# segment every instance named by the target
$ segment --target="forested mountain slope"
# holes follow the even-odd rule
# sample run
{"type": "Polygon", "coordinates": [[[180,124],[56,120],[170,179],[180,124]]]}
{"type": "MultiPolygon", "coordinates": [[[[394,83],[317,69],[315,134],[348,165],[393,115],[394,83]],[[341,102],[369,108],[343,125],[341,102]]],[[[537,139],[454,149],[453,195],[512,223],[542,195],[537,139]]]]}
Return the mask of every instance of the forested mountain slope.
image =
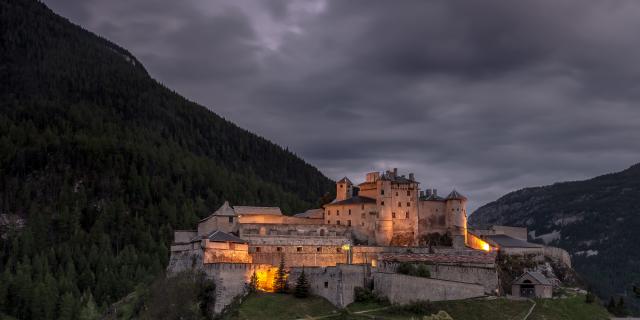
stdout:
{"type": "Polygon", "coordinates": [[[543,242],[566,249],[571,253],[575,268],[582,275],[601,297],[608,300],[611,296],[627,293],[627,304],[634,304],[637,311],[639,301],[631,291],[633,285],[640,285],[640,163],[620,172],[601,176],[589,180],[559,183],[548,186],[522,189],[508,194],[493,202],[481,207],[470,216],[470,224],[475,225],[497,224],[502,225],[524,226],[529,229],[529,235],[534,241],[543,242]]]}
{"type": "Polygon", "coordinates": [[[167,247],[174,229],[193,228],[195,223],[226,200],[234,204],[257,205],[277,205],[290,213],[316,206],[320,197],[332,188],[332,182],[316,169],[286,150],[233,124],[164,87],[149,76],[139,61],[124,49],[72,24],[35,0],[0,0],[0,214],[23,217],[26,227],[6,233],[0,241],[0,312],[22,319],[75,319],[77,314],[93,314],[93,300],[100,308],[132,291],[137,283],[148,280],[163,271],[168,255],[167,247]]]}

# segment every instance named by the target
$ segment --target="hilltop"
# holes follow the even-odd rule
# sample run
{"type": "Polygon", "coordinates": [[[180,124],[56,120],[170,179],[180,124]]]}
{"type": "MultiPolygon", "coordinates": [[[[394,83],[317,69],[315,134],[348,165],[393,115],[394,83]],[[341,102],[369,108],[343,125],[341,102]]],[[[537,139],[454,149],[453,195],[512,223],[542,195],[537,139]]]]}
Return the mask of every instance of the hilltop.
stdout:
{"type": "Polygon", "coordinates": [[[527,227],[531,240],[563,248],[571,254],[574,267],[587,281],[601,298],[608,300],[611,296],[626,295],[628,304],[635,304],[638,309],[638,301],[632,292],[632,285],[640,283],[640,245],[638,233],[640,224],[640,163],[623,171],[605,175],[582,181],[564,182],[542,187],[527,188],[507,194],[499,199],[477,209],[470,217],[469,222],[473,225],[484,225],[491,224],[527,227]]]}
{"type": "Polygon", "coordinates": [[[0,187],[0,212],[6,220],[21,221],[19,227],[1,226],[0,251],[0,312],[22,319],[62,319],[70,315],[102,308],[131,292],[138,283],[147,282],[165,269],[168,257],[168,246],[174,229],[189,228],[227,200],[246,205],[277,205],[289,214],[315,207],[326,191],[333,189],[332,181],[293,153],[226,120],[207,109],[182,97],[150,77],[141,62],[128,51],[71,23],[36,0],[0,0],[0,187]]]}

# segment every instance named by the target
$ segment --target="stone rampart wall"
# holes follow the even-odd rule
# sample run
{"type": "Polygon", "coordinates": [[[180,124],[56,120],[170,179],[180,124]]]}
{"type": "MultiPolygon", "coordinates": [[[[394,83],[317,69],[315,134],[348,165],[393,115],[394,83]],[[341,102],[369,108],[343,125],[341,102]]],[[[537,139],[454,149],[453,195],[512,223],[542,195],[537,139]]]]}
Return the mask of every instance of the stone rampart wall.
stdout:
{"type": "Polygon", "coordinates": [[[481,285],[427,278],[416,277],[393,273],[383,273],[379,272],[373,274],[374,284],[374,291],[381,295],[388,298],[390,302],[398,304],[407,304],[416,301],[428,300],[431,301],[456,300],[484,296],[484,287],[481,285]]]}
{"type": "MultiPolygon", "coordinates": [[[[304,268],[305,275],[309,281],[311,293],[324,297],[334,305],[340,307],[345,307],[354,301],[354,287],[366,287],[370,279],[370,270],[368,265],[352,265],[340,264],[336,266],[323,268],[322,267],[310,268],[304,268]]],[[[294,287],[297,280],[302,271],[302,268],[291,268],[288,279],[290,288],[294,287]]]]}

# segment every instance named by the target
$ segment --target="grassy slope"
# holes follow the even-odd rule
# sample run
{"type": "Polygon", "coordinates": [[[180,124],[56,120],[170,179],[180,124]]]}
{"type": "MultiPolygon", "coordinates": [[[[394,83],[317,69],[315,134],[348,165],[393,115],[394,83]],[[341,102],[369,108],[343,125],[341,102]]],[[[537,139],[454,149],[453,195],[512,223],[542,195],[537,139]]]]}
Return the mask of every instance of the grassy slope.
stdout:
{"type": "MultiPolygon", "coordinates": [[[[376,311],[363,314],[352,314],[359,311],[383,308],[386,307],[372,302],[351,304],[348,308],[349,314],[341,313],[327,301],[319,297],[301,300],[290,295],[268,294],[259,294],[248,297],[233,314],[229,315],[228,319],[266,319],[293,319],[315,317],[334,314],[334,319],[365,319],[373,317],[377,319],[402,320],[419,319],[422,315],[390,309],[376,311]]],[[[437,302],[433,303],[435,309],[447,311],[455,320],[510,319],[522,319],[532,304],[527,301],[515,301],[503,299],[493,300],[468,300],[437,302]]],[[[585,304],[583,295],[564,299],[551,299],[537,300],[537,305],[529,319],[538,320],[573,320],[608,319],[609,315],[605,309],[598,304],[585,304]]]]}

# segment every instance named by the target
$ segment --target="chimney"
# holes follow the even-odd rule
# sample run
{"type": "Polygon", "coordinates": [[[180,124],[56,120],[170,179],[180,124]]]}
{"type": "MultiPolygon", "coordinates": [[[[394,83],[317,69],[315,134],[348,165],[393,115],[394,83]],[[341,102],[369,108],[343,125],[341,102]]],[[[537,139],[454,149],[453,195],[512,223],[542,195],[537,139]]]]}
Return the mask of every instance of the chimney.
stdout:
{"type": "Polygon", "coordinates": [[[393,177],[397,177],[398,171],[398,169],[397,168],[393,168],[393,177]]]}
{"type": "Polygon", "coordinates": [[[414,178],[414,174],[413,173],[409,173],[409,180],[414,181],[415,181],[414,178]]]}

